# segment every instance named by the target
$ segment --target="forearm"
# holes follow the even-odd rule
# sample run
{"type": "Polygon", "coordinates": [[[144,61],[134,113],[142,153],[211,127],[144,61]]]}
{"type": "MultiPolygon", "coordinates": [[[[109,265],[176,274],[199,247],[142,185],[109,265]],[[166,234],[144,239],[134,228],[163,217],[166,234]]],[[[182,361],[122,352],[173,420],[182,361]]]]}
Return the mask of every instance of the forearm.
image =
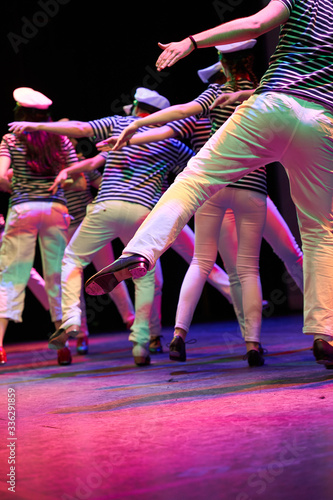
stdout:
{"type": "Polygon", "coordinates": [[[0,159],[0,191],[10,192],[11,190],[11,176],[9,176],[9,170],[11,165],[11,161],[9,157],[5,156],[1,156],[0,159]]]}
{"type": "Polygon", "coordinates": [[[73,191],[77,192],[84,191],[87,189],[87,182],[85,177],[83,173],[79,173],[81,174],[72,174],[71,178],[66,180],[63,185],[64,190],[67,191],[73,191]]]}
{"type": "Polygon", "coordinates": [[[207,48],[226,43],[232,43],[244,41],[259,36],[259,26],[255,23],[249,20],[249,18],[241,18],[220,25],[214,28],[198,33],[193,36],[198,48],[207,48]]]}
{"type": "Polygon", "coordinates": [[[171,137],[175,137],[175,132],[168,126],[167,125],[160,127],[155,127],[145,132],[135,134],[129,141],[130,145],[137,145],[160,141],[171,137]]]}
{"type": "Polygon", "coordinates": [[[9,192],[11,192],[11,183],[8,179],[7,177],[0,176],[0,191],[9,192]]]}
{"type": "Polygon", "coordinates": [[[78,162],[74,165],[66,169],[67,173],[71,176],[74,174],[95,170],[105,165],[105,157],[101,154],[97,154],[96,156],[82,160],[78,162]]]}
{"type": "Polygon", "coordinates": [[[53,133],[61,135],[65,135],[69,137],[90,137],[94,135],[92,127],[86,122],[76,121],[72,121],[62,122],[63,121],[55,122],[37,122],[35,125],[35,129],[53,133]]]}
{"type": "Polygon", "coordinates": [[[137,129],[142,126],[153,125],[159,125],[178,120],[183,119],[203,111],[201,105],[193,101],[185,104],[174,105],[162,110],[153,113],[143,118],[140,118],[133,123],[135,124],[137,129]]]}
{"type": "Polygon", "coordinates": [[[240,42],[246,40],[257,37],[271,30],[285,22],[289,16],[289,11],[279,2],[271,2],[269,5],[252,16],[236,19],[218,26],[214,28],[198,33],[193,36],[198,48],[203,48],[215,46],[220,44],[240,42]]]}
{"type": "Polygon", "coordinates": [[[84,161],[80,161],[69,167],[67,167],[62,171],[66,172],[69,177],[75,178],[80,173],[92,170],[94,168],[89,161],[90,160],[82,160],[84,161]]]}

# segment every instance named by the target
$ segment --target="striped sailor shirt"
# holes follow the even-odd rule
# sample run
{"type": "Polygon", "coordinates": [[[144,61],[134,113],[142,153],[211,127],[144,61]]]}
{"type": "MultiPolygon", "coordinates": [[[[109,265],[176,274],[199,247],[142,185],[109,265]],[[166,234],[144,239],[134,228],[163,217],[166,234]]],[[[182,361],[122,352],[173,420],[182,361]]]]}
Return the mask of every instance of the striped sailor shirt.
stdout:
{"type": "MultiPolygon", "coordinates": [[[[162,194],[163,183],[166,176],[171,173],[176,175],[183,170],[194,153],[188,146],[176,139],[171,138],[159,142],[147,144],[126,146],[117,151],[110,151],[107,156],[102,182],[97,195],[93,203],[109,200],[120,200],[140,204],[152,210],[162,194]]],[[[133,116],[120,117],[116,115],[89,122],[98,141],[105,139],[111,135],[119,135],[124,128],[138,118],[133,116]]],[[[147,131],[150,127],[140,127],[137,132],[147,131]]]]}
{"type": "MultiPolygon", "coordinates": [[[[10,158],[13,171],[12,188],[12,193],[9,199],[8,207],[21,203],[32,201],[42,201],[57,202],[66,205],[66,200],[63,189],[59,186],[56,193],[52,194],[48,190],[55,180],[56,174],[53,176],[47,176],[33,172],[27,167],[26,158],[26,147],[17,135],[9,133],[3,136],[0,147],[0,156],[5,156],[10,158]]],[[[63,167],[68,167],[78,161],[77,155],[70,141],[67,137],[61,136],[61,147],[64,162],[63,167]]]]}
{"type": "Polygon", "coordinates": [[[71,219],[70,226],[78,225],[82,221],[86,214],[87,205],[93,201],[94,197],[91,186],[93,181],[101,177],[101,173],[97,170],[94,170],[83,173],[86,179],[87,184],[87,188],[83,191],[66,190],[65,193],[68,211],[71,219]]]}
{"type": "Polygon", "coordinates": [[[282,2],[291,14],[288,20],[281,28],[279,39],[276,50],[270,59],[269,66],[255,93],[261,93],[270,91],[286,93],[310,100],[317,101],[326,107],[333,109],[333,0],[271,0],[282,2]]]}

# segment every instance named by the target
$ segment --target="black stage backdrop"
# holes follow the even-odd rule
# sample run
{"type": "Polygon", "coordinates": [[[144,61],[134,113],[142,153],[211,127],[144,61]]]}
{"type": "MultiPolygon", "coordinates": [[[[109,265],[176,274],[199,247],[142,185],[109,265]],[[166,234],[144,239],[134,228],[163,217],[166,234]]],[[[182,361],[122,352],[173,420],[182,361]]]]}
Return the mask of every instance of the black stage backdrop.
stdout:
{"type": "MultiPolygon", "coordinates": [[[[31,87],[44,93],[53,100],[52,116],[55,121],[66,116],[71,119],[88,120],[123,113],[122,106],[130,103],[137,86],[144,86],[163,94],[174,104],[189,101],[204,90],[205,86],[197,76],[197,70],[216,62],[217,54],[214,48],[199,50],[165,71],[158,73],[155,69],[155,62],[160,53],[157,42],[171,42],[238,17],[250,15],[268,3],[267,0],[184,1],[170,0],[164,3],[150,1],[136,2],[84,2],[77,0],[13,0],[2,3],[2,22],[1,47],[2,61],[1,96],[1,136],[7,132],[7,123],[13,119],[12,111],[15,104],[12,95],[14,89],[21,86],[31,87]]],[[[301,296],[294,286],[286,287],[285,268],[269,246],[263,240],[261,264],[261,271],[264,297],[270,300],[270,308],[266,316],[301,308],[301,296]]],[[[180,286],[187,268],[186,263],[170,249],[161,259],[164,272],[163,325],[173,325],[180,286]]],[[[9,326],[7,342],[25,338],[34,339],[44,338],[53,328],[48,315],[28,289],[23,324],[9,326]]],[[[268,167],[270,195],[283,213],[299,242],[293,206],[290,202],[288,182],[281,166],[268,167]]],[[[215,289],[206,285],[193,321],[213,321],[234,316],[233,309],[215,289]]],[[[105,298],[99,306],[89,312],[90,331],[111,331],[122,328],[122,322],[114,305],[105,298]]],[[[266,68],[269,56],[275,46],[277,32],[259,38],[256,47],[256,72],[260,78],[266,68]]],[[[1,198],[1,211],[6,214],[8,198],[3,192],[1,198]]],[[[94,150],[83,141],[82,149],[86,156],[94,154],[94,150]]],[[[123,247],[119,241],[114,241],[116,255],[123,247]]],[[[35,267],[42,272],[37,249],[35,267]]],[[[90,276],[95,270],[89,265],[85,276],[90,276]]],[[[133,285],[129,283],[130,291],[133,295],[133,285]]]]}

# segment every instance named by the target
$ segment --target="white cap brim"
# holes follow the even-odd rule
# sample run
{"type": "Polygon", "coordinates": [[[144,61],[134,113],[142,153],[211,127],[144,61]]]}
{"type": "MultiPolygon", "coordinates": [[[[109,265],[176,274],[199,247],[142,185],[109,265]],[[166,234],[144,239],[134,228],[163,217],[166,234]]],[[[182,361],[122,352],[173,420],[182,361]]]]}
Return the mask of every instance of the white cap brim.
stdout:
{"type": "Polygon", "coordinates": [[[206,68],[197,71],[197,73],[199,77],[202,81],[203,83],[207,83],[209,81],[210,77],[222,70],[222,66],[221,62],[218,62],[206,68]]]}
{"type": "Polygon", "coordinates": [[[13,95],[14,99],[17,103],[23,107],[42,109],[47,109],[51,104],[52,106],[52,101],[40,92],[36,91],[31,88],[25,87],[21,87],[14,90],[13,95]]]}
{"type": "Polygon", "coordinates": [[[131,109],[132,111],[133,104],[131,104],[123,106],[123,111],[124,111],[126,115],[130,115],[131,113],[131,109]]]}
{"type": "Polygon", "coordinates": [[[169,100],[155,91],[142,87],[138,87],[135,93],[134,97],[137,101],[154,107],[160,109],[164,109],[170,106],[169,100]]]}
{"type": "Polygon", "coordinates": [[[243,50],[247,50],[253,48],[256,43],[256,39],[253,39],[245,41],[229,44],[227,44],[215,46],[216,49],[223,54],[226,53],[231,53],[243,50]]]}

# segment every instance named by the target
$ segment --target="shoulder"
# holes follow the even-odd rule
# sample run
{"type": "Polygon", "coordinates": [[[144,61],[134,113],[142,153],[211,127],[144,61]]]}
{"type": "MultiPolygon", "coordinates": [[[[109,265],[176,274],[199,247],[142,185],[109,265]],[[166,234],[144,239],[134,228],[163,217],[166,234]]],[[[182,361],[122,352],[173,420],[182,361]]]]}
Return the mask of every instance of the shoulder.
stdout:
{"type": "Polygon", "coordinates": [[[169,138],[171,139],[167,139],[172,145],[175,151],[179,154],[185,154],[190,155],[190,156],[194,154],[193,150],[183,142],[181,140],[174,138],[169,138]]]}
{"type": "Polygon", "coordinates": [[[2,140],[2,142],[11,143],[17,142],[18,138],[18,136],[14,134],[10,133],[6,133],[8,134],[3,135],[2,140]]]}
{"type": "Polygon", "coordinates": [[[17,153],[20,152],[21,154],[24,150],[24,144],[17,135],[9,133],[3,136],[1,142],[1,148],[3,152],[6,148],[9,151],[17,153]]]}

